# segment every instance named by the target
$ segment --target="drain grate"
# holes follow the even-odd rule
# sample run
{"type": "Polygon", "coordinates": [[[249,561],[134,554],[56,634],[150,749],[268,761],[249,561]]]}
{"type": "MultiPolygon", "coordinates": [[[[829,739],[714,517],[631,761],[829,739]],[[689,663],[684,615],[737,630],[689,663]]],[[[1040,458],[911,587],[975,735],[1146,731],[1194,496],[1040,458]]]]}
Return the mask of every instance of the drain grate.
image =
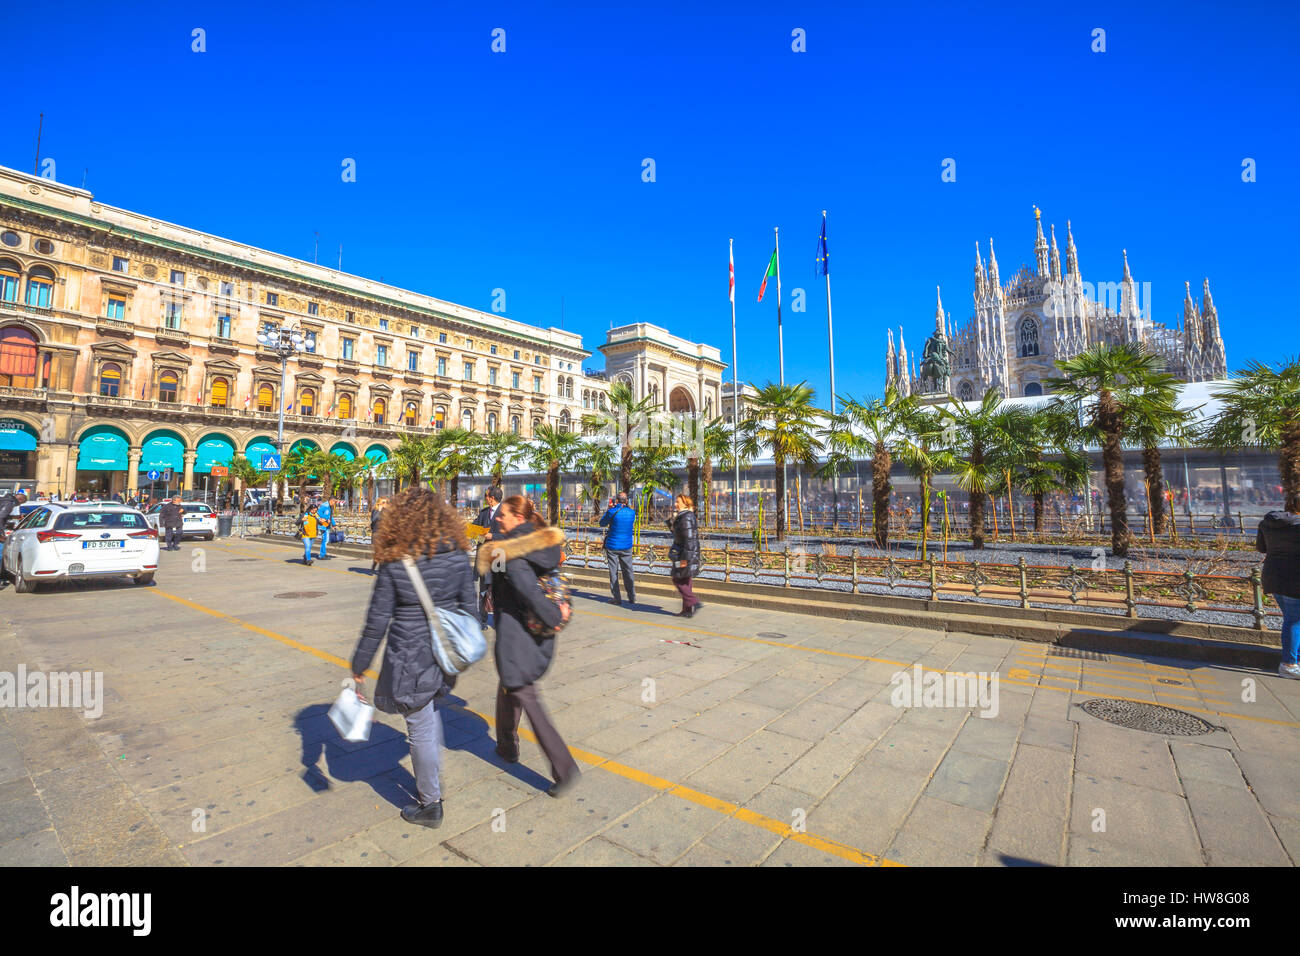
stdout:
{"type": "Polygon", "coordinates": [[[783,639],[788,638],[786,634],[778,632],[759,632],[756,636],[764,638],[775,639],[783,639]]]}
{"type": "Polygon", "coordinates": [[[1098,652],[1076,648],[1050,645],[1047,652],[1047,656],[1098,661],[1109,661],[1108,656],[1098,652]]]}
{"type": "Polygon", "coordinates": [[[1101,698],[1085,701],[1079,705],[1084,711],[1097,718],[1123,727],[1166,736],[1191,736],[1200,735],[1223,729],[1187,712],[1164,706],[1111,698],[1101,698]]]}
{"type": "Polygon", "coordinates": [[[321,591],[292,591],[273,595],[276,599],[303,599],[316,598],[325,596],[327,592],[321,591]]]}

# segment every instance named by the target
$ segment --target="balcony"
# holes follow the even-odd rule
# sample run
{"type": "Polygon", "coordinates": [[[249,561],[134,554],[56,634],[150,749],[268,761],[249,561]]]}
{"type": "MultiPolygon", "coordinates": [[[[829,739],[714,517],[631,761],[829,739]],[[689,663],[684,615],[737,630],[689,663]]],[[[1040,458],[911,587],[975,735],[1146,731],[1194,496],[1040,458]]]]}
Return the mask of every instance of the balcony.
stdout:
{"type": "Polygon", "coordinates": [[[360,368],[359,362],[354,359],[341,357],[337,361],[337,367],[339,371],[354,372],[358,372],[360,368]]]}
{"type": "Polygon", "coordinates": [[[391,366],[374,363],[371,367],[371,374],[375,377],[387,379],[391,378],[394,370],[391,366]]]}
{"type": "Polygon", "coordinates": [[[240,349],[237,343],[233,339],[217,336],[209,340],[208,345],[209,351],[216,353],[235,355],[239,354],[240,349]]]}
{"type": "Polygon", "coordinates": [[[403,374],[403,379],[407,384],[418,385],[423,384],[424,380],[424,374],[418,370],[414,370],[406,369],[403,374]]]}
{"type": "Polygon", "coordinates": [[[101,316],[96,319],[96,331],[100,334],[120,337],[126,339],[134,338],[135,327],[132,321],[101,316]]]}
{"type": "Polygon", "coordinates": [[[165,344],[184,349],[190,348],[190,339],[188,333],[179,329],[172,329],[164,327],[160,327],[155,333],[155,340],[160,344],[165,344]]]}

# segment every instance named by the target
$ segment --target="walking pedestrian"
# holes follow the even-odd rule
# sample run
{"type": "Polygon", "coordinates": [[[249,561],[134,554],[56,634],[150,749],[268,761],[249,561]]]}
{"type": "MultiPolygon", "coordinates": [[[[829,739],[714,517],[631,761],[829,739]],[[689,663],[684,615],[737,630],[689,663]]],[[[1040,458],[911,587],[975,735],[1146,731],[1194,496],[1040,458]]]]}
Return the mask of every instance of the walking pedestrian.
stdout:
{"type": "Polygon", "coordinates": [[[317,508],[317,518],[321,528],[319,558],[323,560],[327,558],[327,544],[333,524],[334,512],[328,497],[317,508]]]}
{"type": "Polygon", "coordinates": [[[309,504],[306,509],[297,519],[297,532],[304,543],[304,563],[307,567],[312,564],[313,545],[320,532],[319,520],[317,516],[317,505],[309,504]]]}
{"type": "MultiPolygon", "coordinates": [[[[499,537],[502,533],[500,527],[494,523],[500,507],[502,495],[501,488],[490,485],[485,494],[484,506],[480,511],[475,521],[475,525],[488,529],[479,545],[480,550],[485,543],[493,540],[494,533],[499,537]]],[[[491,602],[491,571],[479,575],[479,597],[480,619],[486,624],[491,602]]]]}
{"type": "Polygon", "coordinates": [[[372,552],[372,564],[371,573],[376,573],[378,569],[377,546],[377,534],[384,510],[388,503],[388,498],[382,497],[376,501],[374,506],[371,510],[369,518],[370,524],[372,552]]]}
{"type": "Polygon", "coordinates": [[[181,494],[175,494],[172,499],[161,506],[158,513],[158,523],[164,529],[166,542],[165,549],[169,551],[176,551],[180,550],[181,535],[184,511],[181,505],[181,494]]]}
{"type": "Polygon", "coordinates": [[[610,499],[609,507],[598,523],[607,529],[603,544],[609,574],[612,603],[622,606],[619,582],[620,570],[627,592],[629,605],[636,605],[632,558],[633,532],[636,519],[636,510],[629,505],[627,492],[620,491],[615,499],[610,499]]]}
{"type": "Polygon", "coordinates": [[[478,551],[476,564],[480,574],[491,570],[496,632],[494,654],[499,677],[496,705],[497,754],[508,763],[518,762],[520,750],[518,730],[521,715],[526,712],[536,738],[550,764],[555,783],[547,794],[559,798],[575,784],[581,774],[573,757],[545,711],[536,683],[548,670],[555,652],[555,628],[568,621],[571,611],[567,605],[561,607],[548,598],[537,578],[558,568],[562,559],[563,531],[548,526],[526,498],[518,495],[504,499],[496,517],[502,535],[478,551]],[[540,635],[531,632],[526,622],[530,614],[548,629],[540,635]]]}
{"type": "Polygon", "coordinates": [[[380,565],[361,637],[352,660],[352,672],[359,689],[381,641],[387,635],[383,664],[374,692],[374,706],[386,713],[399,713],[405,717],[418,801],[402,809],[401,817],[409,823],[435,828],[443,822],[441,767],[444,748],[442,722],[435,701],[454,686],[456,677],[445,674],[435,660],[429,621],[402,558],[412,558],[435,607],[477,616],[474,579],[463,518],[428,488],[411,488],[397,495],[387,509],[391,514],[379,525],[375,554],[380,565]]]}
{"type": "Polygon", "coordinates": [[[702,604],[694,594],[691,584],[692,578],[698,574],[701,558],[697,521],[693,500],[686,494],[678,494],[674,502],[674,516],[666,522],[673,535],[673,543],[669,551],[672,580],[682,598],[683,606],[678,616],[689,618],[694,616],[702,604]]]}
{"type": "Polygon", "coordinates": [[[1278,672],[1280,676],[1291,679],[1300,679],[1300,514],[1283,511],[1269,511],[1260,521],[1257,532],[1256,549],[1265,554],[1262,571],[1262,590],[1272,596],[1282,612],[1281,638],[1282,652],[1278,672]]]}

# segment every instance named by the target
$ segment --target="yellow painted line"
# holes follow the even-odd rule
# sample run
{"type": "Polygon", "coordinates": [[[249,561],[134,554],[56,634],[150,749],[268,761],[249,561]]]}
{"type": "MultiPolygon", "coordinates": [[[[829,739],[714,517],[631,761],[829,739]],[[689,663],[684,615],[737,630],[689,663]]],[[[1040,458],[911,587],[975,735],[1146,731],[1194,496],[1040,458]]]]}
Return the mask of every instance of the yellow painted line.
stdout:
{"type": "MultiPolygon", "coordinates": [[[[1072,682],[1077,685],[1088,684],[1103,687],[1113,687],[1128,690],[1130,685],[1159,692],[1175,698],[1226,704],[1231,702],[1205,694],[1180,692],[1174,688],[1180,686],[1185,690],[1197,690],[1187,678],[1187,683],[1181,685],[1157,685],[1155,675],[1146,675],[1144,679],[1137,676],[1117,675],[1104,672],[1097,677],[1089,676],[1085,671],[1072,676],[1045,674],[1040,675],[1041,679],[1072,682]]],[[[1041,666],[1067,670],[1073,669],[1073,665],[1068,664],[1056,665],[1044,662],[1041,666]]]]}
{"type": "MultiPolygon", "coordinates": [[[[614,774],[688,801],[845,860],[867,866],[903,866],[898,863],[816,835],[794,830],[785,823],[666,779],[655,776],[618,762],[572,746],[569,751],[577,759],[614,774]]],[[[220,611],[154,587],[149,592],[195,610],[275,640],[285,645],[351,671],[351,662],[332,654],[220,611]]],[[[466,707],[457,709],[472,714],[495,728],[494,718],[466,707]]],[[[536,743],[536,736],[522,725],[518,732],[523,738],[536,743]]],[[[372,670],[367,670],[364,675],[375,680],[378,675],[372,670]]]]}

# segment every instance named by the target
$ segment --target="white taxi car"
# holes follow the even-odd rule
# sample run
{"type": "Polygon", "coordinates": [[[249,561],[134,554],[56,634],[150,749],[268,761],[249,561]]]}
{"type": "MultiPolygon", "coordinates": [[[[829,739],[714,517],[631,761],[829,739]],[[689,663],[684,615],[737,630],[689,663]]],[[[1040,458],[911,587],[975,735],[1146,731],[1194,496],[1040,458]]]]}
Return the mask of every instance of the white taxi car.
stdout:
{"type": "MultiPolygon", "coordinates": [[[[181,506],[183,510],[182,538],[194,536],[209,540],[214,540],[218,529],[217,515],[209,505],[197,502],[182,502],[181,506]]],[[[162,504],[157,504],[149,509],[146,516],[150,526],[159,531],[159,514],[162,504]]]]}
{"type": "Polygon", "coordinates": [[[159,558],[158,532],[150,526],[141,512],[125,504],[93,503],[52,503],[43,505],[25,516],[5,541],[0,570],[12,578],[17,593],[30,593],[41,581],[76,578],[132,576],[137,584],[147,585],[153,581],[159,558]]]}

